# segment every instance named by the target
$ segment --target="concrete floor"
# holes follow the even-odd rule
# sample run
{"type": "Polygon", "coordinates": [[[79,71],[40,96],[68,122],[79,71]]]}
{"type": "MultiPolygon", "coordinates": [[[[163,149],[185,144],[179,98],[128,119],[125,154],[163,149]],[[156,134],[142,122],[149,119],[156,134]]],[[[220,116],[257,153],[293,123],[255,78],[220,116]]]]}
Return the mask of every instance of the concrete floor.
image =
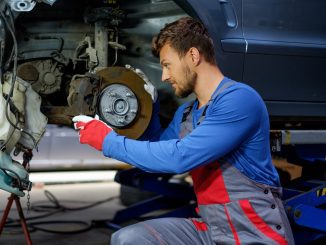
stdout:
{"type": "MultiPolygon", "coordinates": [[[[83,229],[98,220],[110,220],[115,216],[116,212],[125,208],[121,203],[119,198],[120,192],[120,185],[112,180],[116,172],[108,171],[89,171],[79,172],[37,173],[38,174],[31,173],[30,178],[34,184],[30,196],[31,210],[27,212],[27,196],[20,199],[24,213],[28,223],[35,226],[29,226],[32,244],[37,245],[41,245],[45,244],[50,245],[106,245],[110,244],[110,237],[114,230],[107,227],[94,226],[90,229],[79,233],[67,234],[48,232],[42,231],[42,229],[51,229],[57,231],[74,231],[83,229]],[[102,203],[87,209],[77,210],[67,210],[81,208],[98,202],[102,203]],[[32,218],[50,212],[56,212],[53,215],[36,219],[32,218]],[[66,207],[65,211],[61,211],[57,209],[53,209],[56,201],[58,205],[66,207]],[[45,212],[40,212],[40,208],[49,207],[53,207],[45,212]],[[61,222],[69,222],[70,223],[58,224],[61,222]]],[[[10,227],[6,226],[0,236],[0,245],[23,245],[27,244],[23,231],[19,223],[17,227],[10,227]]],[[[2,218],[3,212],[6,206],[10,193],[0,190],[0,218],[2,218]]],[[[18,219],[15,202],[9,214],[9,221],[18,219]]],[[[326,244],[326,242],[321,240],[312,244],[326,244]]],[[[133,220],[128,223],[133,223],[137,221],[133,220]]]]}
{"type": "MultiPolygon", "coordinates": [[[[98,180],[97,178],[96,182],[89,182],[69,183],[54,183],[35,182],[30,195],[30,199],[32,210],[27,212],[27,197],[21,198],[21,202],[27,222],[56,221],[82,221],[91,224],[93,220],[102,220],[111,219],[117,210],[124,208],[121,204],[118,197],[119,193],[119,185],[110,179],[106,180],[98,180]],[[69,208],[76,208],[83,207],[99,201],[105,200],[102,204],[89,208],[77,211],[61,211],[53,215],[35,220],[31,218],[45,213],[43,212],[36,212],[32,209],[46,205],[54,206],[46,196],[51,196],[46,193],[51,193],[59,203],[59,204],[69,208]]],[[[83,244],[87,245],[92,244],[96,245],[109,244],[110,235],[113,231],[107,228],[99,228],[95,227],[87,231],[75,234],[60,234],[52,233],[31,229],[30,233],[33,244],[58,244],[62,245],[83,244]]],[[[0,245],[14,245],[27,244],[20,225],[17,228],[5,227],[0,237],[0,245]]],[[[86,225],[70,224],[61,225],[55,224],[41,224],[35,226],[42,228],[67,231],[83,228],[86,225]]],[[[0,190],[0,208],[2,217],[9,193],[0,190]]],[[[14,203],[9,216],[10,220],[18,218],[17,211],[14,203]]]]}

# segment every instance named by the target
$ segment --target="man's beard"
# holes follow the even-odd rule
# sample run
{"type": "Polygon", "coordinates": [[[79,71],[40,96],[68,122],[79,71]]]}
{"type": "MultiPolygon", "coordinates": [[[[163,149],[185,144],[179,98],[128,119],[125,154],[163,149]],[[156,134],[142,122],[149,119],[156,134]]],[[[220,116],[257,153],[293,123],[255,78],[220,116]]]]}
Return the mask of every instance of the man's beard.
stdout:
{"type": "Polygon", "coordinates": [[[197,74],[195,72],[191,71],[188,65],[186,65],[183,67],[184,79],[178,82],[177,85],[178,86],[175,92],[178,97],[183,98],[184,98],[191,94],[194,90],[196,83],[197,78],[197,74]]]}

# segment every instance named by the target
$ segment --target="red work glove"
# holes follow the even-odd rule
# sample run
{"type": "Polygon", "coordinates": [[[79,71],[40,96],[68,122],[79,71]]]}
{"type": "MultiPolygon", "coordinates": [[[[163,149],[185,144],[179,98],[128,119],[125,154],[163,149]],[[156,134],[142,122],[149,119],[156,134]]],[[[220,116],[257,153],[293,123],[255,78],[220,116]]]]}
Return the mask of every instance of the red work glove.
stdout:
{"type": "Polygon", "coordinates": [[[80,116],[76,116],[71,120],[75,123],[74,124],[75,129],[79,131],[79,139],[81,144],[88,144],[96,149],[101,151],[102,149],[102,145],[103,141],[107,134],[111,132],[112,128],[102,121],[98,120],[98,119],[83,115],[78,115],[80,116]]]}

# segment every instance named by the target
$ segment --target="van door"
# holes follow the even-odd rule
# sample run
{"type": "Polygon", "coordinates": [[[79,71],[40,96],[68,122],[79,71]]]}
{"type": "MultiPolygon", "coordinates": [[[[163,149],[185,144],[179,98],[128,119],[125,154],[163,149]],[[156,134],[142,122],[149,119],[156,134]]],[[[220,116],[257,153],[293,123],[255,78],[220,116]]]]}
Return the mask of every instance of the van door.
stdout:
{"type": "Polygon", "coordinates": [[[244,73],[243,80],[257,89],[264,99],[272,116],[326,116],[326,17],[325,13],[326,9],[326,0],[320,0],[308,1],[304,0],[243,0],[243,30],[245,41],[247,45],[247,51],[245,56],[244,73]]]}

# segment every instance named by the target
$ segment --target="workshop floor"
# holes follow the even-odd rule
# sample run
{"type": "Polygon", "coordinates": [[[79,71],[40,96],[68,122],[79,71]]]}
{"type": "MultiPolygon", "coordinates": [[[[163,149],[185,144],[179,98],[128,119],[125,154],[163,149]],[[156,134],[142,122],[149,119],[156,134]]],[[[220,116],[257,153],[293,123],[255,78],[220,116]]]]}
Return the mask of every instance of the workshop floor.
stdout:
{"type": "MultiPolygon", "coordinates": [[[[114,172],[109,173],[103,172],[104,178],[98,178],[99,173],[94,175],[98,177],[87,179],[83,177],[93,174],[90,172],[77,172],[68,177],[69,181],[62,180],[66,173],[38,173],[38,175],[45,177],[49,181],[33,180],[34,185],[30,194],[31,211],[27,212],[27,197],[21,198],[21,202],[26,219],[36,227],[36,230],[29,226],[32,241],[34,245],[50,244],[70,245],[74,244],[84,245],[88,245],[92,244],[96,245],[109,244],[112,229],[95,227],[87,231],[74,234],[63,234],[40,231],[40,229],[49,229],[65,231],[69,231],[86,228],[94,220],[102,220],[111,219],[116,211],[123,208],[118,198],[119,192],[119,185],[113,181],[114,172]],[[102,201],[102,203],[87,209],[75,210],[66,210],[84,207],[102,201]],[[48,213],[55,212],[57,213],[43,218],[31,219],[33,217],[48,213]],[[59,206],[61,205],[65,207],[66,211],[60,211],[58,207],[54,209],[55,203],[59,206]],[[70,223],[53,224],[53,221],[66,222],[70,221],[70,223]],[[78,182],[78,177],[71,181],[72,177],[77,175],[81,176],[78,182]],[[52,179],[57,180],[51,182],[48,176],[52,176],[52,179]],[[47,221],[46,225],[43,221],[47,221]]],[[[3,231],[0,237],[0,245],[19,245],[27,244],[22,229],[20,225],[15,228],[6,226],[3,231]]],[[[9,193],[0,190],[0,203],[1,217],[6,206],[9,193]]],[[[18,218],[15,202],[8,217],[10,221],[18,218]]],[[[34,177],[32,172],[31,177],[34,177]]]]}

